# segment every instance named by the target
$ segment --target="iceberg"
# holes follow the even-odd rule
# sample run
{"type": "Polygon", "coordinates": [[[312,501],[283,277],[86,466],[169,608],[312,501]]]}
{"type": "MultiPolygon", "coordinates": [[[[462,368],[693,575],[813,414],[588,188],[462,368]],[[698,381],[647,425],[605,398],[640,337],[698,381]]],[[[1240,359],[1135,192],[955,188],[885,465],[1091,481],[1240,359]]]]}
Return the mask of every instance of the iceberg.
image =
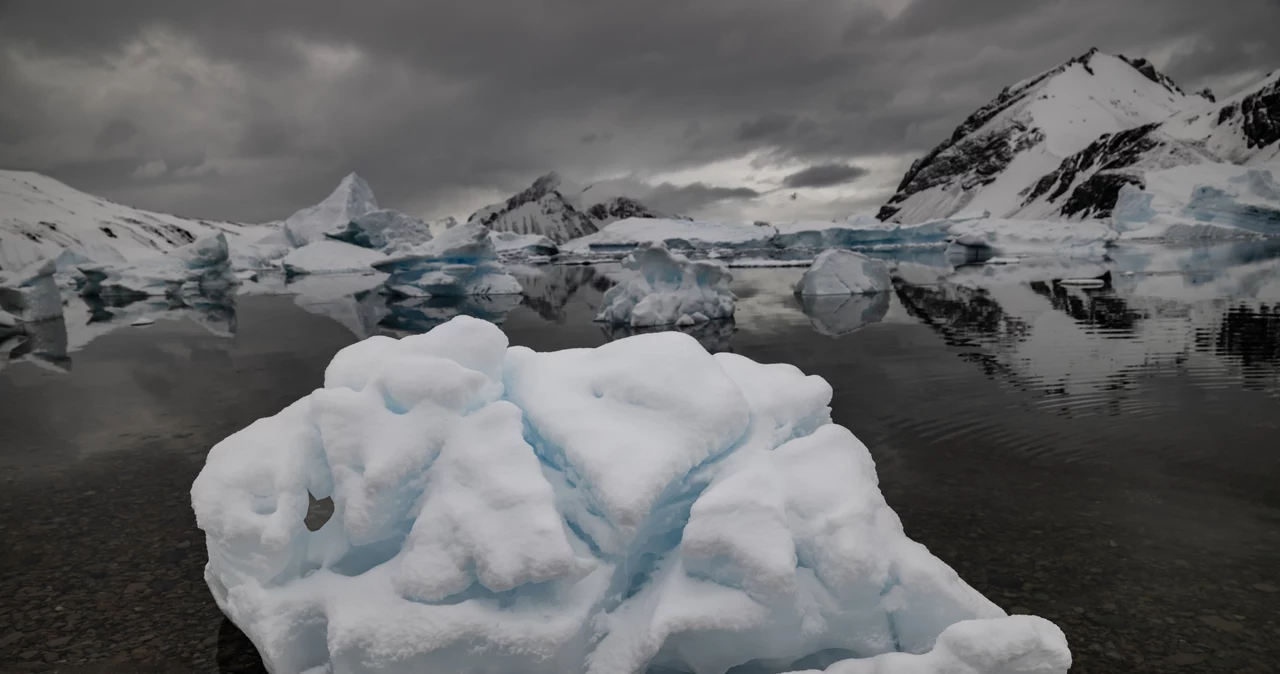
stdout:
{"type": "MultiPolygon", "coordinates": [[[[15,319],[15,324],[6,326],[0,321],[0,370],[20,362],[28,362],[47,370],[63,374],[71,369],[71,360],[68,355],[68,335],[66,318],[60,315],[52,319],[33,322],[20,322],[15,319]]],[[[0,314],[6,313],[0,310],[0,314]]]]}
{"type": "Polygon", "coordinates": [[[611,324],[624,324],[635,328],[668,325],[687,326],[712,320],[733,318],[736,298],[728,287],[733,276],[724,265],[706,261],[692,261],[682,255],[670,252],[663,243],[642,243],[623,260],[624,277],[604,294],[604,305],[595,320],[611,324]]]}
{"type": "Polygon", "coordinates": [[[829,249],[819,255],[795,286],[795,294],[803,296],[848,295],[875,293],[891,290],[892,286],[888,265],[882,261],[873,259],[859,253],[843,249],[829,249]]]}
{"type": "Polygon", "coordinates": [[[675,331],[638,335],[593,348],[541,353],[515,346],[490,322],[460,316],[424,334],[401,338],[373,337],[339,351],[325,370],[324,387],[217,443],[191,488],[192,507],[208,548],[205,580],[219,608],[251,639],[272,672],[610,674],[656,671],[719,673],[747,663],[768,663],[777,672],[822,651],[843,653],[829,673],[991,672],[1065,674],[1072,660],[1062,630],[1039,617],[1006,615],[924,547],[910,540],[880,492],[871,455],[852,433],[830,421],[831,386],[786,364],[764,365],[734,354],[708,354],[693,338],[675,331]],[[304,522],[311,499],[332,499],[333,514],[312,532],[304,522]]]}
{"type": "Polygon", "coordinates": [[[917,245],[943,242],[948,234],[948,223],[935,221],[912,225],[893,223],[884,223],[871,216],[855,216],[844,222],[817,222],[805,221],[775,225],[777,232],[772,244],[781,248],[819,249],[838,247],[847,248],[856,247],[917,245]]]}
{"type": "Polygon", "coordinates": [[[967,220],[948,220],[949,234],[948,255],[958,263],[983,262],[993,257],[1046,256],[1081,258],[1102,258],[1119,236],[1119,232],[1107,223],[1092,220],[1076,221],[1039,221],[976,218],[967,220]]]}
{"type": "Polygon", "coordinates": [[[1125,239],[1184,239],[1280,236],[1280,164],[1249,166],[1218,164],[1200,164],[1147,173],[1145,186],[1128,184],[1121,188],[1112,216],[1114,225],[1125,239]]]}
{"type": "Polygon", "coordinates": [[[36,322],[54,319],[62,317],[62,300],[59,288],[54,276],[56,269],[55,259],[48,258],[9,272],[0,271],[0,311],[11,317],[14,323],[21,322],[36,322]]]}
{"type": "Polygon", "coordinates": [[[429,225],[422,220],[391,209],[378,209],[356,216],[339,232],[325,234],[329,238],[357,246],[392,253],[410,248],[430,241],[432,237],[429,225]]]}
{"type": "Polygon", "coordinates": [[[178,297],[194,294],[216,297],[231,295],[240,282],[232,270],[227,239],[222,233],[196,241],[169,254],[161,254],[132,265],[86,265],[78,268],[85,278],[80,294],[85,297],[135,298],[152,297],[178,297]]]}
{"type": "Polygon", "coordinates": [[[521,291],[520,284],[499,261],[488,228],[475,222],[449,228],[429,242],[374,263],[373,268],[390,275],[386,285],[393,293],[405,296],[439,296],[458,297],[465,296],[518,295],[521,291]]]}
{"type": "Polygon", "coordinates": [[[323,239],[329,234],[337,233],[347,228],[351,222],[360,216],[379,209],[371,187],[359,176],[352,172],[342,180],[337,188],[324,200],[318,204],[298,211],[289,217],[284,224],[284,231],[290,245],[297,248],[323,239]]]}
{"type": "Polygon", "coordinates": [[[334,240],[321,240],[303,246],[292,251],[280,261],[287,276],[299,276],[311,274],[373,273],[372,265],[379,261],[386,259],[386,255],[376,250],[334,240]]]}

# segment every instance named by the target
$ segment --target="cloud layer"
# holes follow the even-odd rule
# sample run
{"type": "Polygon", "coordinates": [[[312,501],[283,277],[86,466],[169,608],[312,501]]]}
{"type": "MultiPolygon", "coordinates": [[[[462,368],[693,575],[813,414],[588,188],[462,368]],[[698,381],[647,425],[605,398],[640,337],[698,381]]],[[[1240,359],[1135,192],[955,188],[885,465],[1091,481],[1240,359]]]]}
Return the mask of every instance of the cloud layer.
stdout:
{"type": "Polygon", "coordinates": [[[912,158],[930,147],[1000,88],[1093,47],[1152,59],[1187,89],[1236,87],[1280,64],[1278,0],[1237,0],[1227,5],[1196,0],[874,0],[672,0],[384,1],[295,0],[218,2],[18,0],[0,6],[0,166],[35,169],[122,202],[195,215],[250,220],[276,219],[323,196],[352,169],[368,178],[383,203],[429,217],[460,214],[514,191],[551,168],[582,180],[621,177],[648,185],[659,208],[724,216],[827,217],[877,205],[912,158]],[[775,190],[801,190],[794,201],[775,190]]]}

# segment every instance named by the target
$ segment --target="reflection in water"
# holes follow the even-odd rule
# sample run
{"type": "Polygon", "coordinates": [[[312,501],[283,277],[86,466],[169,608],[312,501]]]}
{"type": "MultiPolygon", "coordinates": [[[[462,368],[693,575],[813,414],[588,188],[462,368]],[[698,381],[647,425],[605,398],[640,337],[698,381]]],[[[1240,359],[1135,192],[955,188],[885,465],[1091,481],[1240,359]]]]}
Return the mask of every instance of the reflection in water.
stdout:
{"type": "Polygon", "coordinates": [[[852,333],[868,325],[881,321],[888,312],[890,305],[890,292],[881,292],[872,294],[811,296],[805,295],[799,297],[804,312],[810,319],[815,331],[825,336],[838,337],[852,333]]]}
{"type": "Polygon", "coordinates": [[[710,353],[733,352],[730,343],[735,331],[735,323],[732,318],[723,320],[715,320],[691,326],[660,326],[648,328],[636,328],[626,325],[613,325],[601,322],[601,330],[610,342],[638,334],[671,331],[679,331],[694,337],[710,353]]]}
{"type": "Polygon", "coordinates": [[[413,334],[420,334],[461,315],[471,316],[501,325],[509,312],[519,306],[522,298],[518,295],[499,295],[486,297],[477,296],[465,297],[437,297],[415,298],[386,301],[384,306],[386,311],[377,324],[380,333],[398,337],[413,334]]]}
{"type": "Polygon", "coordinates": [[[59,372],[69,371],[71,367],[71,360],[68,355],[68,340],[65,320],[61,318],[56,319],[22,324],[9,328],[0,327],[0,370],[14,363],[25,361],[59,372]]]}
{"type": "Polygon", "coordinates": [[[581,292],[593,292],[601,295],[615,283],[595,267],[588,265],[559,265],[534,267],[513,264],[509,269],[523,287],[524,304],[546,320],[560,323],[566,319],[565,308],[571,298],[581,292]]]}

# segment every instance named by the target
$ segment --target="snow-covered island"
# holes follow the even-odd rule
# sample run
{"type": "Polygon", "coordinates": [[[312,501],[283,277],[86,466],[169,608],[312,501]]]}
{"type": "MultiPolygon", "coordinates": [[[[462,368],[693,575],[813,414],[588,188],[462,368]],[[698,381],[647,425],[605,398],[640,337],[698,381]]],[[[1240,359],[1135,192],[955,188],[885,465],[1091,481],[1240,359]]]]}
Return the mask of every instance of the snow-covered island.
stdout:
{"type": "Polygon", "coordinates": [[[950,567],[909,538],[878,490],[871,454],[848,430],[830,422],[831,386],[788,365],[763,365],[733,354],[711,354],[680,332],[638,335],[597,348],[541,353],[508,345],[505,334],[488,322],[461,316],[421,336],[367,339],[338,352],[325,372],[325,387],[215,445],[190,491],[198,525],[208,537],[207,581],[216,603],[254,642],[271,671],[424,672],[466,671],[631,674],[656,666],[673,671],[718,672],[751,662],[779,670],[821,650],[840,649],[849,655],[827,672],[1066,674],[1072,660],[1062,630],[1042,618],[1009,615],[963,582],[950,567]],[[333,498],[333,515],[313,532],[303,522],[310,498],[333,498]]]}

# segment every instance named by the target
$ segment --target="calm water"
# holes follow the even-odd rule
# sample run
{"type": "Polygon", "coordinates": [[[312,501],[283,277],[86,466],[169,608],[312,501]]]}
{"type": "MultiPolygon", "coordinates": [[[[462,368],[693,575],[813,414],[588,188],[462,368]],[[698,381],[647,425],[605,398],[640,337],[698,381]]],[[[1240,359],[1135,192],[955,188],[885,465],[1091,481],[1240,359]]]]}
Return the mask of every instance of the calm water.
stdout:
{"type": "MultiPolygon", "coordinates": [[[[708,326],[695,335],[706,346],[769,362],[788,361],[833,383],[834,417],[871,447],[883,490],[911,535],[956,568],[966,580],[1010,611],[1040,614],[1060,623],[1071,641],[1079,672],[1263,672],[1280,670],[1280,246],[1239,244],[1199,249],[1122,248],[1107,265],[1035,264],[955,270],[904,264],[896,292],[869,298],[802,303],[789,293],[802,268],[736,269],[737,323],[708,326]],[[1081,290],[1055,280],[1107,274],[1103,287],[1081,290]]],[[[0,339],[0,506],[0,671],[132,672],[262,672],[252,645],[220,615],[202,582],[204,551],[187,493],[210,445],[258,417],[274,413],[320,384],[324,365],[336,350],[370,334],[418,333],[461,311],[500,322],[513,342],[542,350],[598,345],[623,336],[591,322],[615,267],[517,268],[528,294],[518,300],[446,306],[423,302],[388,306],[359,279],[310,279],[281,296],[269,281],[248,288],[235,307],[88,306],[73,298],[65,318],[21,339],[0,339]],[[154,326],[130,327],[141,315],[158,318],[154,326]]]]}

